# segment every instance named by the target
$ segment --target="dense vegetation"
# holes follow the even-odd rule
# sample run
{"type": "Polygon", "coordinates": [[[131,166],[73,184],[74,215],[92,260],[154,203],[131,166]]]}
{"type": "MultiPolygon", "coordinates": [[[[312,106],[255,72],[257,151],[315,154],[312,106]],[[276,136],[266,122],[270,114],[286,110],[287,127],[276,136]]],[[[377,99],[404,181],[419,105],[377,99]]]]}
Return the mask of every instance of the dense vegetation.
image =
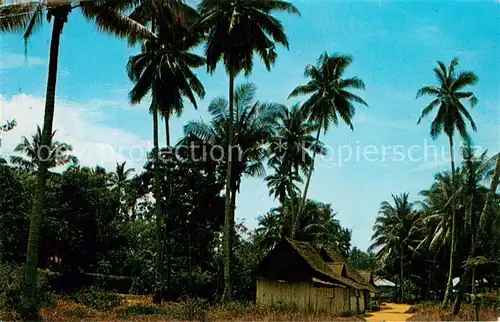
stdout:
{"type": "MultiPolygon", "coordinates": [[[[119,303],[121,299],[100,290],[152,295],[153,303],[199,297],[209,301],[252,300],[254,292],[253,268],[282,237],[311,242],[316,247],[333,246],[360,269],[370,269],[397,282],[401,300],[438,299],[447,304],[452,300],[452,277],[462,275],[453,313],[458,313],[463,295],[468,292],[465,281],[487,280],[489,284],[500,284],[500,210],[497,189],[500,173],[500,158],[477,153],[471,148],[467,122],[474,131],[476,126],[464,103],[474,107],[478,101],[469,88],[479,80],[473,72],[457,72],[458,58],[447,66],[440,61],[434,71],[440,84],[421,88],[416,96],[433,96],[433,100],[423,110],[419,122],[433,110],[437,110],[430,134],[434,140],[443,132],[450,140],[451,172],[437,173],[432,187],[422,187],[421,200],[412,202],[406,193],[393,196],[393,202],[382,202],[369,254],[350,246],[351,232],[340,225],[331,205],[307,199],[317,156],[327,153],[320,136],[343,122],[352,130],[357,106],[369,105],[358,95],[366,86],[360,78],[344,76],[354,59],[349,55],[322,53],[315,64],[307,65],[304,74],[308,82],[291,90],[290,97],[306,96],[303,104],[290,107],[258,100],[257,89],[253,84],[234,84],[239,73],[251,74],[256,53],[269,71],[277,59],[276,45],[290,46],[284,28],[274,14],[279,11],[299,15],[298,10],[290,3],[278,0],[203,0],[196,9],[178,1],[122,1],[42,2],[11,3],[0,6],[0,30],[6,32],[23,30],[28,41],[46,13],[53,27],[51,42],[44,119],[31,138],[24,138],[15,149],[15,153],[0,160],[0,310],[20,311],[24,319],[39,319],[39,308],[49,302],[46,292],[71,293],[77,303],[101,309],[119,303]],[[95,165],[80,165],[69,142],[58,142],[53,128],[60,37],[69,14],[76,9],[102,30],[127,39],[131,45],[140,45],[140,52],[130,57],[125,70],[133,84],[129,94],[131,105],[150,98],[153,145],[143,169],[129,169],[124,161],[112,172],[95,165]],[[208,109],[212,117],[211,122],[191,121],[184,128],[184,137],[178,142],[171,142],[169,121],[172,115],[183,113],[184,101],[197,108],[197,100],[206,97],[205,89],[193,70],[204,65],[212,74],[221,61],[229,78],[228,97],[213,98],[208,109]],[[269,193],[281,204],[259,217],[259,225],[254,231],[235,221],[236,198],[245,176],[260,177],[267,182],[269,193]],[[455,166],[455,132],[464,140],[460,166],[455,166]],[[165,146],[160,143],[158,132],[161,117],[166,130],[165,146]],[[199,46],[205,46],[204,56],[191,52],[199,46]],[[196,153],[211,151],[210,158],[196,153]]],[[[2,131],[12,130],[17,124],[13,121],[1,126],[2,131]]]]}

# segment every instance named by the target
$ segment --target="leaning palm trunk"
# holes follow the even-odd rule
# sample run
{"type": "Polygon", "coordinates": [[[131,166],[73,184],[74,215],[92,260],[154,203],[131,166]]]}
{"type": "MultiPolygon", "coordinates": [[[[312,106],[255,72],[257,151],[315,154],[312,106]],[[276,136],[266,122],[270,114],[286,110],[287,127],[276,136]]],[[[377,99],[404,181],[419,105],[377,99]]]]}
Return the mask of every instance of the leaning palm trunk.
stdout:
{"type": "MultiPolygon", "coordinates": [[[[36,184],[31,212],[24,279],[22,301],[22,316],[23,320],[38,320],[40,319],[36,297],[36,279],[38,259],[38,248],[43,209],[45,184],[48,167],[48,150],[43,148],[38,151],[41,157],[36,177],[36,184]]],[[[55,96],[57,76],[59,46],[61,34],[69,9],[65,6],[54,10],[52,14],[54,19],[51,39],[48,75],[44,116],[43,129],[41,140],[41,147],[46,147],[51,146],[52,129],[55,106],[55,96]]]]}
{"type": "Polygon", "coordinates": [[[158,108],[156,103],[154,100],[154,93],[153,95],[153,145],[154,143],[153,152],[154,174],[154,186],[155,208],[154,208],[156,219],[156,243],[155,274],[155,286],[153,298],[153,303],[157,304],[161,304],[162,299],[163,277],[162,271],[163,261],[163,243],[162,224],[161,201],[160,171],[159,162],[160,164],[159,155],[158,120],[158,108]]]}
{"type": "Polygon", "coordinates": [[[232,254],[232,238],[231,238],[233,227],[234,218],[231,218],[233,213],[231,209],[232,208],[231,199],[231,189],[232,159],[233,129],[233,124],[234,114],[233,110],[234,106],[233,98],[234,92],[234,76],[232,72],[229,75],[229,114],[227,138],[227,160],[226,185],[225,208],[224,233],[223,232],[224,264],[224,288],[222,297],[222,301],[230,301],[232,296],[232,281],[231,276],[232,254]]]}
{"type": "MultiPolygon", "coordinates": [[[[484,233],[486,226],[486,218],[494,198],[495,198],[497,188],[498,188],[500,177],[500,153],[497,156],[497,161],[495,171],[492,180],[491,186],[489,191],[482,211],[480,217],[478,230],[475,234],[475,238],[472,243],[467,262],[475,256],[475,251],[477,246],[478,240],[481,240],[484,235],[484,233]]],[[[466,266],[460,278],[460,284],[458,293],[454,305],[453,312],[454,316],[458,314],[460,310],[464,292],[465,292],[466,283],[462,283],[470,273],[472,265],[466,265],[466,266]]],[[[473,286],[475,289],[475,278],[473,275],[473,286]]]]}
{"type": "MultiPolygon", "coordinates": [[[[304,193],[303,194],[302,199],[299,203],[298,207],[297,212],[294,216],[294,222],[293,224],[291,237],[292,239],[294,238],[299,226],[300,218],[301,213],[305,205],[306,200],[311,178],[313,173],[317,148],[315,148],[313,152],[312,162],[311,167],[309,171],[304,189],[304,193]]],[[[321,130],[321,122],[320,122],[317,133],[316,138],[315,144],[319,143],[319,138],[321,130]]]]}
{"type": "Polygon", "coordinates": [[[453,274],[456,240],[456,225],[455,202],[455,169],[454,160],[453,139],[451,135],[449,135],[450,151],[451,162],[452,174],[452,193],[451,197],[452,217],[451,245],[450,250],[450,257],[449,264],[448,279],[444,299],[442,305],[445,306],[449,303],[451,296],[453,285],[453,274]]]}

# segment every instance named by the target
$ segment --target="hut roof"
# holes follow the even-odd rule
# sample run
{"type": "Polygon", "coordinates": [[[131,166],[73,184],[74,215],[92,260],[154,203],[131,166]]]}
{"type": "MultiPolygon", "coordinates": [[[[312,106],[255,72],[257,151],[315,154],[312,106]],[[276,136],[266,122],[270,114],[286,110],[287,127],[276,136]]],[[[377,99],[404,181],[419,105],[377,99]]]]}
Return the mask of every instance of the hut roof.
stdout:
{"type": "Polygon", "coordinates": [[[392,282],[386,279],[379,277],[375,277],[374,282],[377,287],[395,287],[395,284],[392,282]]]}
{"type": "Polygon", "coordinates": [[[371,285],[375,286],[374,281],[374,279],[372,271],[368,270],[358,270],[359,274],[364,278],[365,282],[371,285]]]}
{"type": "Polygon", "coordinates": [[[330,248],[324,248],[320,251],[326,261],[328,259],[332,262],[336,264],[345,264],[345,270],[347,275],[346,277],[352,280],[358,284],[362,286],[361,288],[368,290],[372,292],[376,292],[376,288],[372,285],[355,269],[350,265],[340,253],[330,248]]]}
{"type": "Polygon", "coordinates": [[[315,249],[309,243],[296,241],[289,239],[285,239],[296,251],[310,266],[313,270],[323,275],[341,283],[348,286],[358,289],[363,289],[363,286],[347,278],[341,276],[333,271],[326,263],[315,249]]]}
{"type": "Polygon", "coordinates": [[[345,266],[343,263],[329,263],[327,262],[328,267],[336,274],[341,276],[343,277],[347,277],[345,266]]]}

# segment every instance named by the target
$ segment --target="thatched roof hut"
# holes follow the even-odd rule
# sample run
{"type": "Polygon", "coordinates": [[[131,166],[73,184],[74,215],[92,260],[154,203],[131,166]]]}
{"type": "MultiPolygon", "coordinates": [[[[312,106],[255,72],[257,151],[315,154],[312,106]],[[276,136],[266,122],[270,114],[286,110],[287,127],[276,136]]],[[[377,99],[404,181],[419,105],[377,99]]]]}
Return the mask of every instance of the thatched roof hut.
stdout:
{"type": "Polygon", "coordinates": [[[260,304],[269,304],[281,302],[288,303],[294,303],[300,309],[306,310],[323,311],[335,314],[354,314],[364,312],[366,303],[364,290],[367,286],[357,282],[348,276],[347,265],[342,263],[326,262],[322,256],[308,243],[284,239],[261,261],[256,270],[257,287],[256,302],[260,304]]]}
{"type": "Polygon", "coordinates": [[[348,263],[342,255],[338,252],[332,249],[326,248],[321,248],[320,254],[324,260],[329,264],[338,266],[339,265],[343,265],[345,269],[345,277],[352,280],[359,285],[363,289],[375,293],[376,291],[375,285],[374,285],[368,281],[361,275],[359,271],[353,268],[351,264],[348,263]]]}

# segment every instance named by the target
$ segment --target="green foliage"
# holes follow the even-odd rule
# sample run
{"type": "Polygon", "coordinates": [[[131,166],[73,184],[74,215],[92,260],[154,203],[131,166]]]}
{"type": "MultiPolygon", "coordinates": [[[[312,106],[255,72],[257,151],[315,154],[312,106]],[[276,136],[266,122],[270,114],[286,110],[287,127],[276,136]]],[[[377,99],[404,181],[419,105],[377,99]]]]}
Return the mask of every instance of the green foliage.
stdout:
{"type": "MultiPolygon", "coordinates": [[[[337,219],[335,218],[336,214],[333,210],[330,204],[326,204],[316,201],[308,200],[299,221],[299,227],[295,237],[297,240],[309,242],[315,247],[320,248],[323,246],[337,248],[347,258],[351,245],[350,243],[351,235],[350,231],[342,227],[337,219]]],[[[283,206],[273,209],[264,216],[259,217],[259,225],[256,230],[256,240],[265,251],[269,251],[282,237],[290,237],[292,221],[291,219],[292,215],[290,207],[290,202],[286,202],[284,208],[283,206]]]]}
{"type": "MultiPolygon", "coordinates": [[[[10,264],[0,264],[0,314],[11,314],[11,318],[17,317],[17,313],[20,308],[21,300],[22,285],[24,273],[24,268],[21,266],[10,264]]],[[[39,306],[48,306],[53,304],[53,299],[50,292],[50,281],[57,275],[47,270],[39,269],[37,275],[37,302],[39,306]]]]}
{"type": "Polygon", "coordinates": [[[374,252],[364,252],[355,246],[354,246],[350,252],[348,260],[352,267],[356,269],[363,270],[369,270],[373,271],[376,270],[376,260],[374,252]]]}
{"type": "Polygon", "coordinates": [[[91,308],[99,310],[108,310],[117,307],[121,304],[123,300],[123,296],[115,293],[110,293],[101,289],[93,287],[83,289],[77,293],[73,294],[71,297],[75,302],[80,303],[91,308]]]}

